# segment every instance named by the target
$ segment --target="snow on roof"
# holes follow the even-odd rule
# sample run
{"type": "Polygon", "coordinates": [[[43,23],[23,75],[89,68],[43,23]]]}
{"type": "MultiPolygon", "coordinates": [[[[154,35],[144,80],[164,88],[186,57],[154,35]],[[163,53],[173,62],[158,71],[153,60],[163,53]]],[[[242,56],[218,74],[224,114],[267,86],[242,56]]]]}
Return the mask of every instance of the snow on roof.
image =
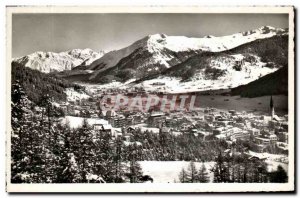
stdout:
{"type": "Polygon", "coordinates": [[[122,130],[121,128],[120,128],[113,128],[114,131],[118,133],[123,131],[122,130]]]}
{"type": "Polygon", "coordinates": [[[175,131],[171,133],[175,136],[183,135],[182,134],[182,132],[179,132],[175,131]]]}
{"type": "Polygon", "coordinates": [[[165,114],[163,113],[154,113],[150,115],[151,117],[162,116],[165,114]]]}
{"type": "Polygon", "coordinates": [[[283,119],[279,118],[279,116],[275,115],[273,116],[273,120],[280,121],[283,119]]]}
{"type": "Polygon", "coordinates": [[[223,134],[220,134],[215,136],[219,139],[225,139],[227,137],[223,134]]]}
{"type": "Polygon", "coordinates": [[[104,124],[103,127],[104,130],[107,130],[112,129],[112,126],[109,124],[104,124]]]}
{"type": "Polygon", "coordinates": [[[133,142],[125,141],[123,142],[125,146],[132,146],[130,145],[142,146],[142,143],[137,141],[133,142]]]}

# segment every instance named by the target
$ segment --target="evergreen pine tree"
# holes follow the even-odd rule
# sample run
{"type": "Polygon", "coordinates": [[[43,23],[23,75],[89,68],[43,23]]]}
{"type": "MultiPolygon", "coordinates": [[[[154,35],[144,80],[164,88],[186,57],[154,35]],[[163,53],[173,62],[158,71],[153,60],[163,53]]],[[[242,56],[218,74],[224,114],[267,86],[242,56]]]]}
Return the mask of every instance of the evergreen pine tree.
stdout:
{"type": "Polygon", "coordinates": [[[31,173],[30,174],[31,167],[32,155],[33,153],[32,148],[32,141],[31,143],[32,138],[30,128],[31,124],[28,120],[28,115],[31,113],[30,108],[31,103],[28,99],[23,89],[17,80],[16,83],[12,84],[11,97],[12,102],[11,105],[11,124],[12,128],[11,135],[11,145],[12,143],[11,152],[11,179],[12,183],[32,182],[31,173]],[[23,175],[26,175],[26,182],[24,179],[23,175]]]}
{"type": "Polygon", "coordinates": [[[197,181],[197,177],[198,173],[196,168],[195,163],[194,161],[191,161],[188,167],[187,172],[187,178],[188,182],[192,183],[196,183],[197,181]]]}
{"type": "Polygon", "coordinates": [[[82,181],[82,175],[80,175],[80,171],[74,154],[72,153],[63,152],[62,155],[61,164],[61,168],[62,168],[58,175],[57,183],[77,183],[82,181]]]}
{"type": "Polygon", "coordinates": [[[185,169],[183,167],[181,171],[179,174],[179,181],[182,183],[187,183],[188,181],[187,177],[187,173],[185,169]]]}
{"type": "Polygon", "coordinates": [[[284,183],[288,182],[288,176],[286,172],[283,168],[283,167],[279,165],[277,168],[277,170],[271,173],[270,176],[270,182],[273,183],[284,183]]]}
{"type": "Polygon", "coordinates": [[[208,183],[209,181],[209,176],[204,163],[202,163],[201,167],[200,167],[198,172],[197,179],[200,183],[208,183]]]}

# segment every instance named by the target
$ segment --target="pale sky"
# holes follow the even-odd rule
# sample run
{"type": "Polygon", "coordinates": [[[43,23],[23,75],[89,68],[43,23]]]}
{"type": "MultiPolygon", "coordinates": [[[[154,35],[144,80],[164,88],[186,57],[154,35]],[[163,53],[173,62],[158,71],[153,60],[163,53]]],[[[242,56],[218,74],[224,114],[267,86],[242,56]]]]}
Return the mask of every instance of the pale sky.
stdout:
{"type": "Polygon", "coordinates": [[[222,36],[258,28],[265,25],[283,28],[288,28],[288,14],[13,14],[12,23],[12,57],[18,57],[30,54],[36,51],[46,51],[59,52],[77,48],[90,48],[96,51],[103,50],[107,52],[111,50],[116,50],[125,47],[142,38],[150,34],[163,33],[172,36],[202,37],[206,35],[222,36]]]}

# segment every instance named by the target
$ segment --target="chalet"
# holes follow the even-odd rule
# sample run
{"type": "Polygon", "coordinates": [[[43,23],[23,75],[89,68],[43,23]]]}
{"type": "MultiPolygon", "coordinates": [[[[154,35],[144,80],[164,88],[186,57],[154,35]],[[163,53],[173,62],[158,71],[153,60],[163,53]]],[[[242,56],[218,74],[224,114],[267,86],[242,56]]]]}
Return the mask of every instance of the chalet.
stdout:
{"type": "Polygon", "coordinates": [[[140,115],[134,115],[133,118],[133,124],[138,124],[142,123],[142,116],[140,115]]]}
{"type": "Polygon", "coordinates": [[[231,140],[235,140],[239,139],[244,140],[249,140],[250,138],[250,133],[248,131],[244,131],[239,128],[236,128],[236,127],[232,129],[231,140]]]}
{"type": "Polygon", "coordinates": [[[60,105],[60,107],[65,114],[69,113],[68,112],[68,105],[64,104],[60,105]]]}
{"type": "Polygon", "coordinates": [[[103,130],[103,124],[94,124],[93,127],[94,130],[103,130]]]}
{"type": "Polygon", "coordinates": [[[215,136],[217,137],[215,138],[222,139],[226,139],[226,136],[224,134],[220,134],[215,136]]]}
{"type": "Polygon", "coordinates": [[[126,121],[126,126],[129,126],[134,124],[134,120],[133,116],[128,116],[127,118],[126,116],[125,123],[126,121]]]}
{"type": "Polygon", "coordinates": [[[255,137],[254,139],[255,143],[263,145],[269,145],[270,143],[270,139],[269,138],[255,137]]]}
{"type": "Polygon", "coordinates": [[[275,134],[271,134],[269,138],[270,138],[270,142],[271,144],[275,144],[278,140],[278,138],[275,134]]]}
{"type": "Polygon", "coordinates": [[[95,136],[100,135],[108,135],[112,136],[112,126],[109,124],[93,124],[93,128],[95,132],[95,136]]]}
{"type": "Polygon", "coordinates": [[[171,128],[167,127],[162,127],[160,130],[161,133],[170,133],[171,132],[171,128]]]}
{"type": "Polygon", "coordinates": [[[260,130],[256,129],[257,128],[253,128],[249,130],[248,130],[252,136],[256,137],[260,136],[260,130]]]}
{"type": "Polygon", "coordinates": [[[213,135],[216,135],[214,136],[221,134],[222,131],[221,128],[216,128],[218,129],[213,129],[213,135]]]}
{"type": "Polygon", "coordinates": [[[147,121],[149,126],[155,127],[159,127],[161,124],[161,123],[165,121],[165,117],[163,113],[154,113],[156,114],[151,114],[148,119],[148,121],[147,121]]]}
{"type": "Polygon", "coordinates": [[[134,127],[128,126],[130,127],[127,127],[125,131],[127,131],[127,133],[132,133],[136,131],[134,127]]]}
{"type": "Polygon", "coordinates": [[[126,126],[127,121],[125,117],[126,116],[120,115],[119,116],[113,117],[110,118],[110,123],[111,123],[113,127],[120,128],[126,126]]]}
{"type": "Polygon", "coordinates": [[[125,133],[123,136],[123,140],[129,142],[133,141],[133,134],[131,133],[125,133]]]}
{"type": "Polygon", "coordinates": [[[205,113],[209,114],[214,112],[216,110],[213,108],[206,108],[205,110],[204,108],[204,113],[205,113]]]}
{"type": "Polygon", "coordinates": [[[172,120],[170,117],[168,117],[165,119],[165,123],[167,127],[171,127],[172,125],[171,126],[172,120]]]}
{"type": "Polygon", "coordinates": [[[215,120],[219,121],[219,120],[223,118],[221,115],[215,115],[215,120]]]}

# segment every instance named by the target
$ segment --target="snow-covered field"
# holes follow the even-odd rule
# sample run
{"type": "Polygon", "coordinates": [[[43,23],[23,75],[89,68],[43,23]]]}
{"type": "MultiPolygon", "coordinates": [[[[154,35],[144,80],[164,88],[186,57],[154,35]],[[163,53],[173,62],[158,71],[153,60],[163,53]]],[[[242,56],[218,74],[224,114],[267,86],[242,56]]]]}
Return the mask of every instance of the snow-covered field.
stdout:
{"type": "MultiPolygon", "coordinates": [[[[67,116],[62,119],[61,118],[61,123],[64,124],[68,123],[71,129],[72,128],[78,128],[82,126],[84,119],[83,117],[82,117],[67,116]]],[[[97,124],[109,125],[108,122],[108,121],[102,119],[96,118],[88,118],[86,119],[88,124],[90,125],[97,124]]]]}
{"type": "Polygon", "coordinates": [[[103,91],[111,89],[126,89],[131,86],[127,85],[136,80],[137,79],[131,79],[123,83],[121,82],[113,82],[105,84],[94,84],[86,83],[76,82],[80,85],[85,87],[87,92],[92,95],[97,94],[98,91],[101,90],[103,91]]]}
{"type": "MultiPolygon", "coordinates": [[[[149,175],[154,179],[153,183],[174,183],[174,181],[179,182],[178,176],[183,167],[186,171],[188,167],[190,162],[184,161],[141,161],[139,162],[145,175],[149,175]]],[[[288,165],[283,163],[267,160],[268,167],[268,171],[272,171],[276,170],[278,165],[281,165],[287,172],[288,170],[288,165]]],[[[204,162],[205,166],[210,177],[210,182],[214,181],[213,180],[213,174],[210,170],[214,165],[215,162],[204,162]]],[[[201,162],[195,162],[196,168],[199,169],[202,164],[201,162]]]]}
{"type": "MultiPolygon", "coordinates": [[[[186,171],[188,167],[190,162],[184,161],[141,161],[139,162],[145,175],[149,175],[154,179],[153,183],[174,183],[174,181],[179,182],[178,176],[183,167],[186,171]]],[[[204,162],[205,166],[209,174],[211,182],[212,182],[213,178],[213,173],[209,171],[213,166],[215,162],[204,162]]],[[[195,162],[196,168],[199,169],[202,164],[201,162],[195,162]]]]}

